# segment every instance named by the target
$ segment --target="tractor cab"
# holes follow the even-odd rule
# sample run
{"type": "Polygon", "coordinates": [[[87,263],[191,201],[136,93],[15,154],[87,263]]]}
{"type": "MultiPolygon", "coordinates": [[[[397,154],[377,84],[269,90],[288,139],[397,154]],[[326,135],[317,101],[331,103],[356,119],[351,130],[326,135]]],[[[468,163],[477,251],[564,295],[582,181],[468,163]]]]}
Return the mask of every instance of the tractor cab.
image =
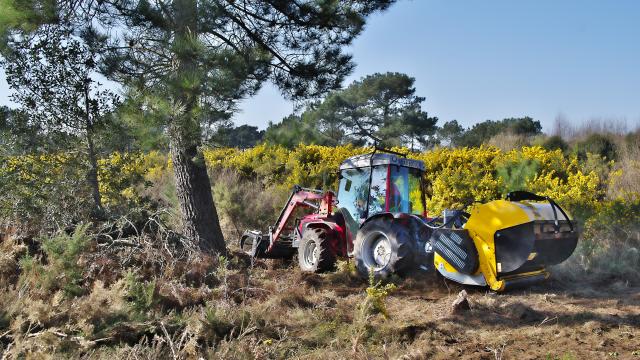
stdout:
{"type": "Polygon", "coordinates": [[[414,214],[420,216],[426,216],[425,200],[422,179],[425,170],[425,166],[421,161],[409,159],[400,154],[390,153],[375,153],[351,157],[342,163],[339,170],[338,207],[340,207],[344,216],[360,224],[373,215],[385,212],[414,214]]]}

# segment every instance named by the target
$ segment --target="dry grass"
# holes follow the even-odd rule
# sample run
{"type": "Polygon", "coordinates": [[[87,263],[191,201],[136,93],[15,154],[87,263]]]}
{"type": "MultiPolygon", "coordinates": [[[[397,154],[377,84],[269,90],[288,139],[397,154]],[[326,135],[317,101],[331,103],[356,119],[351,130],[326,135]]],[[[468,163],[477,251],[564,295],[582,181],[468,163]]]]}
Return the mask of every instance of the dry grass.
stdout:
{"type": "Polygon", "coordinates": [[[505,152],[531,145],[531,137],[512,133],[508,132],[503,132],[493,137],[487,141],[487,144],[494,146],[500,149],[505,152]]]}
{"type": "Polygon", "coordinates": [[[619,158],[614,167],[613,175],[610,180],[610,184],[608,190],[608,197],[613,198],[621,197],[627,199],[632,198],[640,194],[640,167],[640,129],[635,132],[629,134],[623,139],[619,139],[618,143],[619,153],[619,158]]]}
{"type": "MultiPolygon", "coordinates": [[[[389,317],[360,311],[366,299],[366,282],[354,276],[347,262],[341,263],[336,272],[322,275],[305,274],[293,267],[274,267],[261,260],[252,269],[242,261],[232,259],[223,267],[205,265],[217,278],[215,282],[206,282],[206,272],[200,274],[200,281],[190,282],[177,275],[170,280],[160,273],[151,280],[138,276],[133,280],[125,276],[107,285],[99,279],[93,279],[85,295],[69,298],[57,291],[44,299],[31,299],[28,289],[9,286],[0,293],[0,338],[0,351],[9,358],[27,357],[48,358],[70,357],[147,359],[153,358],[272,359],[287,358],[310,359],[448,359],[453,357],[471,359],[526,358],[605,358],[616,352],[622,358],[632,358],[634,351],[640,350],[640,289],[617,285],[604,288],[568,285],[552,281],[525,291],[497,295],[480,288],[466,288],[473,309],[463,314],[451,315],[450,305],[462,287],[432,274],[416,274],[406,279],[395,279],[399,288],[385,299],[389,317]],[[141,305],[141,297],[131,290],[141,284],[150,288],[151,300],[141,305]]],[[[179,264],[174,264],[170,274],[180,274],[179,264]]]]}

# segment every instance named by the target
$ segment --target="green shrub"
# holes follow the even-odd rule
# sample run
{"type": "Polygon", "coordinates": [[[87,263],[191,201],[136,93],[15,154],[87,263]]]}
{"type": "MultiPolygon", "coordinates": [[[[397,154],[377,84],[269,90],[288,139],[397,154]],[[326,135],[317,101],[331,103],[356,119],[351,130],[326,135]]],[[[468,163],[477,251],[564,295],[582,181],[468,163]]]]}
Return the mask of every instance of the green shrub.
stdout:
{"type": "Polygon", "coordinates": [[[617,147],[614,141],[610,135],[597,133],[593,133],[583,140],[575,144],[574,148],[574,152],[578,157],[579,159],[583,160],[587,158],[587,153],[595,154],[602,158],[606,158],[608,160],[617,160],[617,147]]]}
{"type": "Polygon", "coordinates": [[[551,151],[556,150],[560,150],[564,152],[568,150],[569,149],[569,145],[562,137],[558,135],[554,135],[547,138],[542,142],[541,146],[546,149],[551,151]]]}
{"type": "Polygon", "coordinates": [[[62,290],[67,297],[74,297],[83,294],[84,290],[82,286],[83,276],[83,269],[78,263],[80,257],[86,250],[91,239],[87,234],[88,224],[76,228],[72,236],[62,232],[41,241],[41,245],[45,259],[44,264],[39,258],[29,255],[24,256],[20,261],[21,274],[19,280],[21,284],[28,284],[37,289],[52,292],[62,290]]]}
{"type": "Polygon", "coordinates": [[[385,319],[389,317],[389,315],[386,306],[386,298],[396,289],[396,285],[392,283],[388,283],[383,285],[381,281],[376,281],[373,271],[371,271],[369,275],[369,285],[366,290],[366,297],[364,302],[361,306],[361,310],[365,313],[372,314],[381,313],[385,319]]]}
{"type": "Polygon", "coordinates": [[[27,285],[31,287],[42,288],[42,279],[45,273],[44,267],[40,261],[32,256],[27,254],[20,259],[19,264],[20,270],[19,285],[27,285]]]}
{"type": "Polygon", "coordinates": [[[56,276],[56,287],[63,289],[68,296],[76,296],[82,294],[83,290],[81,286],[82,278],[82,269],[78,264],[79,257],[87,248],[90,238],[87,234],[88,225],[84,225],[77,228],[71,236],[65,234],[61,234],[47,239],[42,243],[42,248],[47,256],[48,266],[54,274],[49,275],[56,276]],[[56,272],[60,272],[57,276],[56,272]]]}
{"type": "Polygon", "coordinates": [[[131,271],[127,273],[126,278],[127,299],[133,311],[137,314],[143,316],[150,311],[157,302],[157,299],[155,295],[156,291],[156,281],[150,281],[146,282],[142,280],[131,271]]]}
{"type": "Polygon", "coordinates": [[[498,166],[496,170],[498,177],[502,179],[504,186],[503,192],[507,193],[511,191],[523,190],[527,190],[527,182],[535,177],[540,167],[539,162],[534,159],[527,159],[521,158],[516,160],[508,161],[498,166]]]}

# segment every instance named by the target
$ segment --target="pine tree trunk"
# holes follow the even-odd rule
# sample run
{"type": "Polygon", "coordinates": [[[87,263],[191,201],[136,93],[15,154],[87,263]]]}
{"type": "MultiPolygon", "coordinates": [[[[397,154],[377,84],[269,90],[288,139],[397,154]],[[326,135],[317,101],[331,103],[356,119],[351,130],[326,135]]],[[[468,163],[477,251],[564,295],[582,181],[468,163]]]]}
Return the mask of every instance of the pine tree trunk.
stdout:
{"type": "Polygon", "coordinates": [[[170,133],[170,147],[176,185],[176,191],[182,213],[183,225],[183,234],[187,237],[200,249],[207,252],[226,253],[226,248],[217,213],[213,200],[210,182],[202,153],[198,150],[198,146],[182,136],[178,131],[170,133]]]}
{"type": "Polygon", "coordinates": [[[93,123],[91,119],[89,86],[90,82],[90,79],[85,79],[84,89],[85,103],[85,119],[86,135],[89,166],[89,170],[87,177],[90,186],[95,207],[94,212],[94,216],[97,218],[102,218],[104,214],[100,194],[98,176],[98,165],[93,138],[93,123]]]}
{"type": "Polygon", "coordinates": [[[87,144],[89,164],[88,181],[91,188],[93,198],[95,206],[95,215],[101,218],[103,210],[101,201],[101,197],[99,188],[98,175],[98,166],[96,154],[91,132],[91,129],[88,129],[87,134],[87,144]]]}
{"type": "MultiPolygon", "coordinates": [[[[211,186],[203,156],[199,149],[201,142],[201,129],[193,111],[197,105],[199,89],[176,89],[176,97],[184,107],[182,115],[172,120],[169,129],[169,136],[171,156],[173,164],[177,195],[182,213],[183,225],[183,233],[199,248],[203,251],[226,254],[226,248],[211,190],[211,186]]],[[[174,0],[176,31],[176,41],[188,43],[191,36],[197,36],[197,0],[174,0]]],[[[179,62],[177,77],[190,76],[196,73],[197,67],[191,54],[184,52],[177,54],[179,62]]]]}

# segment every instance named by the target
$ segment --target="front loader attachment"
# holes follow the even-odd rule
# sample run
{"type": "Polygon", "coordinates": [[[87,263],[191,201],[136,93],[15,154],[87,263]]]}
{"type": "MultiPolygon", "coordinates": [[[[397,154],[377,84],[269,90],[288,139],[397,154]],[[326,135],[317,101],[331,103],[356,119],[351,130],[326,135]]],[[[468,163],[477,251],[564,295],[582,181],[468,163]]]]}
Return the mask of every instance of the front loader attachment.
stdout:
{"type": "Polygon", "coordinates": [[[274,225],[270,227],[266,233],[255,230],[246,230],[240,238],[240,247],[242,251],[254,258],[281,259],[291,259],[297,250],[296,240],[300,241],[300,234],[302,230],[300,226],[300,220],[295,217],[296,210],[305,210],[313,214],[306,214],[316,219],[323,219],[330,215],[335,202],[333,192],[305,188],[295,185],[286,203],[282,209],[274,225]]]}
{"type": "Polygon", "coordinates": [[[461,282],[482,285],[486,284],[496,291],[502,291],[508,288],[524,286],[546,279],[549,275],[546,268],[560,263],[568,259],[577,246],[578,234],[570,218],[559,205],[547,198],[524,192],[509,193],[507,200],[499,200],[480,205],[473,209],[463,229],[452,231],[448,229],[435,230],[432,240],[435,252],[434,260],[436,268],[446,277],[461,282]],[[471,263],[468,257],[475,257],[479,260],[477,270],[465,265],[471,263]],[[471,242],[476,246],[470,247],[471,242]]]}
{"type": "Polygon", "coordinates": [[[254,230],[247,230],[242,236],[240,240],[240,246],[243,252],[249,255],[253,258],[277,259],[282,258],[288,259],[292,258],[296,250],[296,249],[292,247],[290,241],[281,241],[277,243],[269,250],[270,240],[270,236],[254,230]]]}

